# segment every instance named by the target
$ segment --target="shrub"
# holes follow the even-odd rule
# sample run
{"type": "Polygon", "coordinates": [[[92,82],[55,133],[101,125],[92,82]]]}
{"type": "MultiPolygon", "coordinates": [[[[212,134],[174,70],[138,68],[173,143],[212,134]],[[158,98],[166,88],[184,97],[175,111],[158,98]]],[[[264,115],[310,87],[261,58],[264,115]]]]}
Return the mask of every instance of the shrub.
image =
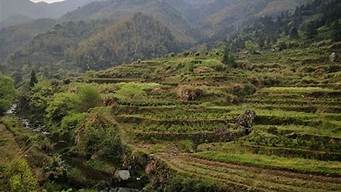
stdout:
{"type": "Polygon", "coordinates": [[[34,176],[29,166],[25,160],[23,159],[19,159],[14,161],[8,166],[8,167],[6,171],[6,176],[8,179],[8,187],[9,191],[14,192],[33,192],[38,191],[38,184],[37,180],[34,176]]]}
{"type": "Polygon", "coordinates": [[[85,87],[81,87],[78,94],[79,100],[80,105],[79,106],[81,112],[85,112],[92,108],[96,107],[101,101],[101,97],[97,90],[94,87],[90,86],[83,86],[85,87]]]}
{"type": "Polygon", "coordinates": [[[53,122],[58,123],[66,116],[77,108],[79,103],[77,96],[75,94],[65,93],[58,93],[53,97],[51,102],[48,104],[47,111],[47,115],[49,119],[53,122]]]}
{"type": "Polygon", "coordinates": [[[244,97],[248,95],[252,95],[256,90],[255,86],[249,83],[245,84],[236,84],[232,87],[231,92],[233,94],[237,96],[244,97]]]}
{"type": "Polygon", "coordinates": [[[103,157],[108,159],[120,161],[122,160],[123,150],[117,124],[108,113],[100,110],[93,110],[83,122],[79,126],[76,131],[76,146],[78,150],[81,154],[92,158],[99,157],[103,157]]]}
{"type": "Polygon", "coordinates": [[[73,132],[80,124],[86,117],[88,115],[85,113],[71,113],[63,118],[61,124],[60,129],[58,129],[58,134],[59,138],[67,141],[71,141],[72,139],[73,132]]]}
{"type": "Polygon", "coordinates": [[[49,177],[50,179],[55,180],[62,178],[65,178],[67,174],[68,169],[67,168],[66,164],[62,158],[61,155],[53,155],[48,161],[48,163],[46,167],[45,166],[45,171],[49,177]]]}
{"type": "Polygon", "coordinates": [[[177,88],[177,94],[178,98],[179,98],[183,101],[192,101],[197,99],[201,96],[203,95],[203,90],[200,89],[189,85],[182,85],[177,88]]]}
{"type": "Polygon", "coordinates": [[[123,83],[119,84],[119,89],[115,94],[114,96],[119,99],[124,101],[143,100],[146,98],[147,94],[146,95],[146,90],[151,90],[159,87],[159,84],[153,83],[123,83]]]}
{"type": "Polygon", "coordinates": [[[178,141],[176,145],[180,150],[187,152],[194,152],[194,145],[192,141],[190,140],[181,140],[183,141],[178,141]]]}

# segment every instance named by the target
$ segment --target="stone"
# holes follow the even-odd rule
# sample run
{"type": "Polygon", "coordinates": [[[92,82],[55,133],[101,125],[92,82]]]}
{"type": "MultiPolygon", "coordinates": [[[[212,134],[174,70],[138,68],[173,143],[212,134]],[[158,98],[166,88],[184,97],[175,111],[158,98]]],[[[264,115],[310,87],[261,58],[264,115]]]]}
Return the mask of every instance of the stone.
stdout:
{"type": "Polygon", "coordinates": [[[336,60],[336,53],[334,52],[332,52],[329,57],[330,61],[334,63],[336,60]]]}
{"type": "Polygon", "coordinates": [[[129,170],[117,170],[115,173],[115,177],[121,180],[125,181],[131,178],[131,176],[129,170]]]}

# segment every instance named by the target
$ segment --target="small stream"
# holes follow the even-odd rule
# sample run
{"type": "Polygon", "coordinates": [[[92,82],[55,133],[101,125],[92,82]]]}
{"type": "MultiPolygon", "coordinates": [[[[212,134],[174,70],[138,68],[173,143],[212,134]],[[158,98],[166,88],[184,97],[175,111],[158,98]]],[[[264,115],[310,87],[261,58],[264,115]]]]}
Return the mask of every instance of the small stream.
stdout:
{"type": "MultiPolygon", "coordinates": [[[[46,136],[51,134],[47,131],[43,129],[45,128],[42,127],[34,128],[28,119],[22,118],[17,116],[20,120],[21,121],[24,128],[32,130],[34,132],[40,133],[46,136]]],[[[6,113],[6,114],[11,115],[15,115],[16,107],[17,109],[17,104],[13,104],[10,108],[6,113]]]]}
{"type": "MultiPolygon", "coordinates": [[[[32,126],[32,124],[28,119],[16,116],[17,117],[19,118],[23,126],[23,128],[32,130],[34,132],[39,133],[45,136],[49,136],[50,134],[50,132],[46,131],[46,129],[45,128],[41,126],[36,128],[32,126]]],[[[100,190],[98,191],[101,192],[138,192],[141,190],[136,189],[120,187],[116,187],[112,188],[109,188],[111,187],[100,190]]],[[[13,104],[10,108],[6,113],[8,115],[16,115],[17,104],[13,104]]]]}

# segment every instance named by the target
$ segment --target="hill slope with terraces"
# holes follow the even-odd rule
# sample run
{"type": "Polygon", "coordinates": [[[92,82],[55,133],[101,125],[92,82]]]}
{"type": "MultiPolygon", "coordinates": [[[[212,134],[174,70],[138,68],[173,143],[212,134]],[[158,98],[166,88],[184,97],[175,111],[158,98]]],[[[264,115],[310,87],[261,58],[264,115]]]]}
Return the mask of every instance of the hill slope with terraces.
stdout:
{"type": "MultiPolygon", "coordinates": [[[[171,192],[177,191],[212,192],[246,191],[259,192],[332,192],[341,191],[341,45],[339,32],[340,16],[338,9],[341,4],[338,0],[315,0],[312,4],[299,6],[295,12],[282,14],[276,18],[265,16],[252,21],[229,39],[212,48],[204,45],[196,49],[172,53],[160,58],[153,58],[167,53],[166,48],[172,48],[176,39],[170,29],[149,17],[138,14],[133,21],[143,31],[135,31],[130,22],[106,30],[96,35],[92,34],[93,26],[105,26],[105,20],[101,23],[69,23],[69,29],[57,24],[46,36],[58,34],[67,48],[71,43],[84,54],[78,60],[80,65],[101,64],[108,68],[117,59],[114,55],[125,55],[128,63],[98,71],[90,71],[80,74],[55,74],[62,64],[45,71],[53,74],[53,79],[45,79],[39,73],[31,72],[30,78],[19,85],[16,94],[14,81],[0,73],[0,91],[4,97],[0,97],[0,151],[6,156],[0,160],[0,190],[21,191],[101,191],[105,192],[118,191],[136,192],[140,191],[171,192]],[[115,32],[122,34],[127,31],[131,41],[136,46],[128,46],[118,37],[111,36],[115,32]],[[146,47],[156,54],[143,58],[138,52],[148,51],[146,47]],[[74,32],[73,36],[66,38],[64,28],[74,32]],[[80,35],[90,36],[91,41],[83,42],[80,35]],[[78,25],[84,26],[84,31],[71,30],[78,25]],[[151,46],[146,39],[152,39],[155,43],[151,46]],[[119,47],[113,46],[115,42],[121,42],[119,47]],[[150,28],[155,35],[146,33],[150,28]],[[84,47],[75,46],[80,42],[84,47]]],[[[38,51],[62,59],[64,51],[49,44],[45,45],[61,53],[55,55],[38,43],[38,51]]],[[[192,5],[205,4],[204,0],[199,2],[192,5]]],[[[24,51],[26,55],[31,57],[30,51],[24,51]]]]}
{"type": "Polygon", "coordinates": [[[102,88],[104,96],[117,98],[113,113],[120,126],[126,141],[133,147],[153,156],[166,164],[171,173],[198,179],[210,186],[222,191],[231,190],[248,191],[336,191],[340,189],[341,131],[341,119],[340,62],[329,62],[329,53],[335,51],[335,44],[321,47],[312,46],[294,49],[287,49],[279,52],[265,51],[260,54],[246,54],[242,52],[238,54],[237,62],[239,66],[235,68],[228,67],[220,62],[220,57],[215,54],[188,54],[154,60],[144,61],[123,65],[87,76],[83,80],[102,88]],[[250,135],[240,135],[235,123],[236,117],[249,109],[256,111],[255,125],[250,135]],[[195,93],[192,97],[183,96],[184,90],[195,93]]]}
{"type": "Polygon", "coordinates": [[[260,52],[252,53],[242,50],[236,54],[236,64],[232,66],[221,63],[223,51],[219,48],[206,52],[188,52],[157,59],[137,61],[130,64],[124,64],[99,72],[90,71],[80,76],[71,76],[61,81],[41,81],[28,91],[23,93],[18,103],[17,114],[22,118],[29,119],[33,130],[25,129],[25,135],[21,131],[20,125],[11,114],[3,118],[2,123],[13,132],[20,147],[27,148],[28,141],[27,160],[42,183],[46,183],[59,189],[64,187],[81,188],[93,188],[96,183],[103,182],[110,186],[132,186],[137,189],[176,191],[295,191],[299,192],[324,191],[338,191],[341,186],[341,152],[339,147],[341,143],[341,89],[340,78],[341,64],[339,60],[330,60],[331,53],[340,51],[338,42],[327,42],[280,50],[265,49],[260,52]],[[246,131],[236,124],[239,116],[250,110],[256,113],[251,131],[246,131]],[[114,171],[119,169],[128,169],[132,175],[130,180],[121,182],[114,171]],[[48,179],[51,174],[70,181],[68,183],[48,179]],[[56,165],[64,174],[54,169],[56,165]],[[26,138],[37,138],[36,142],[26,138]],[[37,162],[36,156],[42,157],[37,162]]]}

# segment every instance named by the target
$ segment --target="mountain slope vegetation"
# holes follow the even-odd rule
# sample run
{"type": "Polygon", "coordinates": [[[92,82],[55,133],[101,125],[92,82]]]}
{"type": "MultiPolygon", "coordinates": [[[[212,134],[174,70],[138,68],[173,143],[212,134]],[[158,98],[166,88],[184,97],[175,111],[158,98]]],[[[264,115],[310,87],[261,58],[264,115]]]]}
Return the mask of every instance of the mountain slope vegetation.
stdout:
{"type": "MultiPolygon", "coordinates": [[[[205,43],[212,46],[234,33],[236,28],[244,28],[244,23],[250,19],[265,16],[273,17],[279,14],[305,2],[288,0],[279,2],[271,0],[243,1],[228,0],[194,1],[179,0],[175,1],[155,0],[107,0],[105,1],[88,1],[81,3],[84,5],[75,10],[68,12],[56,21],[57,25],[53,28],[49,25],[43,26],[34,25],[34,21],[26,24],[27,28],[37,28],[32,32],[28,31],[25,40],[21,34],[11,36],[9,44],[3,44],[3,52],[0,63],[10,71],[21,71],[27,74],[33,69],[37,70],[42,74],[47,75],[48,69],[54,69],[62,67],[68,70],[79,71],[91,69],[97,69],[131,61],[136,58],[148,58],[186,49],[192,47],[205,47],[205,43]],[[89,45],[100,47],[97,41],[107,41],[113,43],[111,36],[118,36],[121,30],[113,29],[123,25],[121,23],[138,13],[151,17],[160,24],[167,27],[171,34],[165,33],[165,39],[175,38],[172,44],[165,45],[161,41],[160,50],[154,48],[154,52],[145,51],[141,53],[125,53],[121,56],[111,52],[116,50],[111,47],[122,47],[122,45],[105,45],[105,53],[96,53],[95,49],[90,50],[89,45]],[[40,34],[33,38],[34,32],[39,30],[40,34]],[[128,59],[126,55],[136,55],[128,59]],[[111,35],[107,35],[111,29],[111,35]],[[102,35],[106,38],[98,38],[102,35]]],[[[81,4],[77,1],[68,1],[50,4],[41,3],[35,4],[21,0],[32,7],[28,10],[36,10],[38,6],[47,6],[59,13],[64,11],[58,11],[72,2],[71,8],[81,4]]],[[[10,28],[4,28],[5,32],[0,34],[0,39],[9,39],[7,33],[16,29],[20,29],[22,25],[17,25],[10,28]]],[[[19,19],[7,19],[16,23],[29,22],[20,16],[13,15],[19,19]]],[[[147,39],[158,39],[163,34],[145,32],[149,35],[156,35],[147,39]]],[[[127,45],[126,50],[131,49],[131,40],[125,38],[125,42],[118,42],[127,45]]],[[[44,15],[46,8],[38,8],[43,11],[32,11],[44,15]]],[[[16,7],[17,0],[5,5],[16,7]]],[[[29,15],[32,19],[46,16],[29,15]]],[[[139,25],[139,31],[144,31],[145,26],[139,25]]],[[[3,25],[9,25],[5,20],[3,25]]],[[[52,14],[55,11],[46,11],[52,14]]],[[[26,13],[24,8],[22,14],[26,13]]]]}
{"type": "Polygon", "coordinates": [[[159,22],[148,16],[146,16],[140,13],[135,15],[127,21],[108,27],[103,30],[80,42],[78,47],[75,52],[77,63],[80,65],[85,65],[90,69],[102,69],[125,62],[131,62],[138,59],[153,58],[161,56],[171,52],[177,52],[181,46],[180,42],[177,42],[174,36],[168,28],[164,26],[159,22]]]}
{"type": "Polygon", "coordinates": [[[22,16],[34,19],[47,18],[57,18],[79,7],[87,4],[96,0],[67,0],[60,2],[49,4],[44,2],[34,3],[29,0],[0,0],[0,22],[14,16],[22,16]]]}
{"type": "Polygon", "coordinates": [[[165,1],[153,0],[112,0],[108,1],[93,2],[87,5],[69,13],[65,15],[61,18],[62,21],[93,20],[100,20],[107,19],[119,21],[128,17],[132,17],[135,13],[142,13],[146,15],[154,17],[157,20],[168,27],[176,36],[177,40],[188,43],[192,43],[195,42],[196,36],[190,25],[182,15],[165,1]]]}
{"type": "Polygon", "coordinates": [[[39,34],[34,37],[29,43],[9,56],[7,62],[8,70],[13,71],[26,73],[33,69],[45,73],[49,76],[47,72],[57,71],[62,68],[71,69],[78,71],[77,66],[73,65],[66,65],[66,63],[72,61],[72,51],[82,39],[86,38],[103,24],[98,22],[87,23],[83,22],[69,22],[67,23],[54,25],[53,28],[48,30],[48,32],[39,34]]]}
{"type": "MultiPolygon", "coordinates": [[[[232,26],[231,30],[218,35],[208,27],[199,31],[210,35],[205,39],[200,39],[187,50],[187,41],[180,41],[175,32],[156,15],[123,10],[133,7],[130,3],[136,2],[137,8],[142,6],[140,2],[150,5],[156,2],[149,0],[115,0],[92,4],[89,9],[107,2],[108,9],[114,4],[121,7],[124,16],[116,20],[107,18],[66,21],[55,25],[48,31],[34,36],[32,40],[9,57],[11,70],[28,76],[14,76],[15,81],[0,74],[0,92],[4,97],[0,102],[0,134],[0,152],[4,158],[0,158],[0,191],[80,191],[175,192],[179,191],[188,192],[332,192],[341,190],[341,91],[340,0],[315,0],[289,11],[279,11],[302,2],[256,0],[259,4],[246,8],[244,3],[250,1],[196,0],[165,2],[165,6],[171,6],[182,16],[184,11],[207,7],[200,17],[211,18],[222,28],[232,26]],[[236,10],[245,10],[247,17],[236,10]],[[242,17],[233,20],[233,15],[242,17]]],[[[204,26],[206,21],[194,22],[187,16],[182,17],[198,30],[204,26]]],[[[94,16],[101,13],[95,9],[94,16]]]]}
{"type": "Polygon", "coordinates": [[[95,69],[101,69],[122,63],[144,58],[158,57],[171,52],[176,52],[182,47],[180,42],[176,41],[175,36],[169,29],[156,20],[148,16],[141,14],[137,14],[132,17],[118,23],[109,21],[97,22],[92,21],[88,22],[81,21],[77,22],[69,22],[62,24],[55,25],[49,32],[37,35],[27,46],[11,55],[8,60],[9,65],[8,70],[15,71],[22,71],[26,69],[33,69],[44,72],[47,76],[49,71],[55,71],[61,68],[80,71],[95,69]]]}
{"type": "Polygon", "coordinates": [[[55,20],[49,19],[39,19],[28,23],[14,26],[2,29],[0,29],[0,60],[6,60],[7,56],[8,56],[12,53],[31,41],[36,34],[42,33],[49,30],[49,29],[56,24],[55,20]]]}

